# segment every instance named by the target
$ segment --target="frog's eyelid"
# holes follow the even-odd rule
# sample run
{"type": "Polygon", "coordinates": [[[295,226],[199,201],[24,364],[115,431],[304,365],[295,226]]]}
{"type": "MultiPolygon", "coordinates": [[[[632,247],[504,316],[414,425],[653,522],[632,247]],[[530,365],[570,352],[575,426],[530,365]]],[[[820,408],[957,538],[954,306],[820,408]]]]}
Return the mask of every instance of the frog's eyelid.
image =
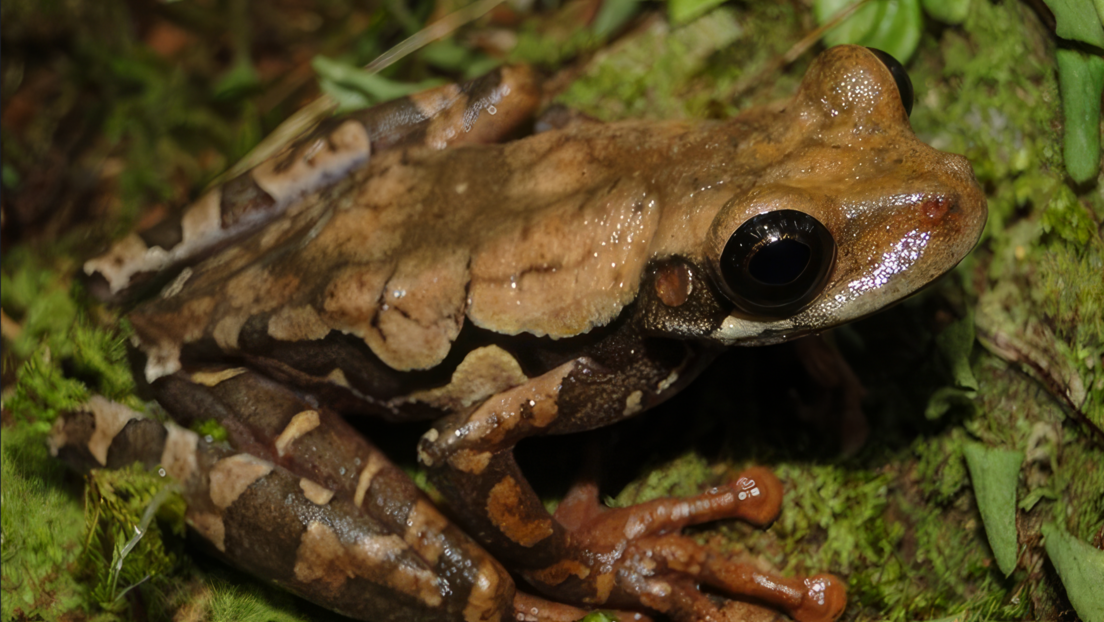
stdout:
{"type": "Polygon", "coordinates": [[[914,104],[914,89],[910,78],[904,66],[895,58],[888,53],[876,48],[867,47],[886,67],[890,72],[896,82],[897,88],[907,115],[911,116],[911,112],[914,104]]]}

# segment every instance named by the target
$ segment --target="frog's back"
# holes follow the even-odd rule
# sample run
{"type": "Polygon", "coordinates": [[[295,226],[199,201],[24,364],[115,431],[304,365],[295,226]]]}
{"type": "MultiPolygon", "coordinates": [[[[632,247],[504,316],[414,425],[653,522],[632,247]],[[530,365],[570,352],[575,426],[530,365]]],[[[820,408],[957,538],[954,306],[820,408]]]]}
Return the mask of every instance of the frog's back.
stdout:
{"type": "Polygon", "coordinates": [[[271,339],[293,342],[320,340],[334,330],[363,340],[378,358],[397,371],[431,369],[445,358],[465,321],[499,334],[571,337],[609,323],[635,296],[665,200],[661,178],[662,161],[681,140],[693,140],[700,132],[683,123],[585,124],[504,144],[467,146],[443,151],[417,147],[386,152],[349,177],[290,206],[285,216],[186,273],[186,278],[138,311],[133,321],[147,344],[212,340],[222,352],[239,352],[242,328],[263,322],[271,339]]]}

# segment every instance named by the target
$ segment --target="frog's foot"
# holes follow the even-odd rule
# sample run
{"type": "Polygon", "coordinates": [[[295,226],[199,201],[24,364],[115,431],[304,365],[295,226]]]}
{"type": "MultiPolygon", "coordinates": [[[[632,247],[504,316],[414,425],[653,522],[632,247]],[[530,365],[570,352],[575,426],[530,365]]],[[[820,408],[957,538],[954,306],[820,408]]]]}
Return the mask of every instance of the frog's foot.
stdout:
{"type": "MultiPolygon", "coordinates": [[[[625,508],[607,509],[598,502],[597,487],[590,481],[575,486],[556,511],[555,517],[570,533],[574,544],[593,553],[594,565],[588,570],[575,569],[575,575],[592,585],[599,601],[614,606],[642,605],[681,620],[729,620],[723,606],[699,591],[698,585],[704,585],[723,594],[750,599],[782,610],[800,622],[830,622],[841,614],[847,597],[842,582],[829,574],[806,578],[783,578],[750,565],[736,562],[677,533],[682,527],[722,519],[736,518],[763,527],[779,516],[783,486],[767,468],[752,468],[740,474],[736,481],[694,497],[682,499],[661,499],[625,508]]],[[[535,584],[550,586],[562,581],[562,569],[554,567],[526,573],[535,584]]]]}

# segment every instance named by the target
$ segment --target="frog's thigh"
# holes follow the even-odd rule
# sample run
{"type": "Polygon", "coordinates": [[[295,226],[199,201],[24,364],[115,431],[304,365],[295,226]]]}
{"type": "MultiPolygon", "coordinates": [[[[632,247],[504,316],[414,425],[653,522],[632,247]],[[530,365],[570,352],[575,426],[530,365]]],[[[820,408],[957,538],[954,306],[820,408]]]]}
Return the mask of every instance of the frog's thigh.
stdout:
{"type": "Polygon", "coordinates": [[[210,369],[164,378],[153,385],[164,406],[184,421],[215,417],[227,430],[234,450],[208,467],[209,490],[190,502],[193,526],[236,564],[326,606],[363,619],[493,619],[509,609],[513,593],[512,582],[499,564],[437,510],[406,476],[337,415],[250,369],[210,369]]]}

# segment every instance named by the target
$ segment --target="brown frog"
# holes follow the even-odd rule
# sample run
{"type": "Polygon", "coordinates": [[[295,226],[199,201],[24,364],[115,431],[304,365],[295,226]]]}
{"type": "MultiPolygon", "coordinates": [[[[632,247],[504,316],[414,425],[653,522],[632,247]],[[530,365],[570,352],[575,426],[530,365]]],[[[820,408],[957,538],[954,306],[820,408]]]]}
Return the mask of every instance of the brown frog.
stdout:
{"type": "Polygon", "coordinates": [[[461,87],[447,87],[330,122],[282,154],[204,196],[173,223],[130,237],[85,269],[116,295],[144,275],[186,265],[159,294],[130,313],[146,381],[161,404],[183,425],[214,418],[227,430],[229,444],[214,443],[180,427],[156,423],[99,399],[57,423],[54,449],[84,466],[159,465],[183,485],[190,525],[231,562],[336,611],[364,620],[447,620],[550,619],[581,614],[522,594],[505,568],[521,576],[529,590],[561,603],[662,613],[679,620],[725,620],[727,605],[699,590],[767,603],[804,622],[832,621],[845,605],[844,586],[833,576],[784,578],[740,564],[679,534],[681,527],[729,517],[766,525],[779,514],[782,485],[763,468],[690,499],[665,499],[616,510],[603,507],[593,482],[577,484],[550,515],[514,461],[513,448],[522,438],[594,429],[640,413],[680,391],[724,347],[775,343],[822,331],[900,301],[954,267],[976,243],[986,218],[986,203],[966,160],[919,143],[907,122],[912,89],[895,61],[864,48],[840,45],[818,56],[793,99],[720,122],[689,121],[600,123],[578,120],[522,139],[496,143],[535,109],[540,95],[529,71],[510,67],[461,87]],[[459,525],[445,518],[414,485],[338,415],[432,420],[416,451],[459,525]]]}

